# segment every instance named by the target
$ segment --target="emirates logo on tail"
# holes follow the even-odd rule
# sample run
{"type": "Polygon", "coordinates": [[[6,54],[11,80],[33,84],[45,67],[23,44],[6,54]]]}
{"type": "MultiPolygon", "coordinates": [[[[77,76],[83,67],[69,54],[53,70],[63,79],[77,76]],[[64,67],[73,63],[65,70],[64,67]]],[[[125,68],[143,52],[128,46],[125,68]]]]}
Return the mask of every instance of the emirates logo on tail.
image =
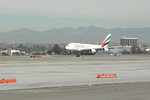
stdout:
{"type": "Polygon", "coordinates": [[[104,41],[102,42],[101,47],[107,47],[109,44],[111,36],[111,34],[108,34],[104,41]]]}

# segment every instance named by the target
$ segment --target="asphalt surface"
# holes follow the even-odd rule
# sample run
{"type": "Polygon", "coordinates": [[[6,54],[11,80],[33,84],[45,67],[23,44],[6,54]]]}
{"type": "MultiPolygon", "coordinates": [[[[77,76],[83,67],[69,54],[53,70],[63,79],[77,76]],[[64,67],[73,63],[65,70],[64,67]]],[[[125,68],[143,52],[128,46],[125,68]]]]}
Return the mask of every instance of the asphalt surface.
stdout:
{"type": "Polygon", "coordinates": [[[54,56],[38,58],[31,58],[27,56],[23,57],[0,57],[0,78],[3,79],[13,79],[13,78],[17,79],[17,83],[4,84],[0,84],[0,97],[4,99],[1,100],[8,100],[12,97],[12,100],[40,100],[44,97],[44,100],[48,100],[51,98],[53,98],[49,100],[76,100],[76,99],[81,100],[91,100],[92,98],[95,100],[101,100],[98,98],[102,98],[102,100],[150,100],[150,96],[148,95],[150,92],[150,84],[149,86],[150,78],[150,56],[144,55],[135,55],[137,56],[131,55],[133,56],[84,56],[80,57],[70,56],[54,56]],[[96,78],[98,74],[104,74],[102,73],[117,74],[117,78],[98,79],[96,78]],[[42,89],[36,89],[40,87],[42,89]]]}
{"type": "Polygon", "coordinates": [[[141,83],[126,83],[108,84],[97,85],[87,86],[78,86],[64,87],[46,88],[36,89],[18,90],[4,91],[0,91],[0,99],[3,100],[150,100],[150,94],[149,96],[150,90],[150,82],[143,82],[141,83]]]}
{"type": "Polygon", "coordinates": [[[109,56],[86,56],[82,57],[66,56],[54,56],[38,58],[20,57],[1,57],[0,60],[1,60],[0,65],[0,78],[3,79],[12,79],[16,78],[17,82],[16,84],[1,84],[0,86],[0,90],[24,89],[29,88],[53,87],[60,86],[69,86],[78,85],[97,84],[114,83],[135,82],[141,82],[150,81],[150,60],[150,56],[146,56],[142,55],[143,56],[121,56],[117,57],[109,56]],[[117,74],[118,78],[106,79],[98,79],[96,78],[98,74],[102,74],[103,73],[117,74]]]}

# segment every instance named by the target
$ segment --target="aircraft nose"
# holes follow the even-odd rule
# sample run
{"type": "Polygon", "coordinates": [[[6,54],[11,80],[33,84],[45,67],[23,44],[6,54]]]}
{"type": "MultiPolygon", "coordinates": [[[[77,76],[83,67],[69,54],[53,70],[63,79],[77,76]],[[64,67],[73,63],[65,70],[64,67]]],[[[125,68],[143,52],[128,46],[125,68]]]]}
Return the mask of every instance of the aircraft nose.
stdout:
{"type": "Polygon", "coordinates": [[[64,48],[67,49],[69,48],[68,45],[64,48]]]}

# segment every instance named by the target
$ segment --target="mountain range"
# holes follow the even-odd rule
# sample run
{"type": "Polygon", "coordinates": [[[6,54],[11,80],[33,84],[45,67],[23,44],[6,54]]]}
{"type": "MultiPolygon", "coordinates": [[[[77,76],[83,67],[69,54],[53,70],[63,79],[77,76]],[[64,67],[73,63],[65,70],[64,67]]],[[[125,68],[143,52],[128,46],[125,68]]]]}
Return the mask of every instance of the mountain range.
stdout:
{"type": "Polygon", "coordinates": [[[119,43],[120,38],[125,37],[137,37],[139,43],[150,43],[150,28],[119,28],[107,29],[93,26],[90,26],[86,27],[82,27],[74,28],[68,27],[51,29],[43,31],[39,31],[33,30],[27,28],[23,28],[6,32],[0,32],[0,43],[6,42],[11,43],[13,42],[18,43],[66,43],[72,42],[91,43],[101,43],[104,39],[109,33],[112,34],[111,42],[115,43],[119,43]]]}

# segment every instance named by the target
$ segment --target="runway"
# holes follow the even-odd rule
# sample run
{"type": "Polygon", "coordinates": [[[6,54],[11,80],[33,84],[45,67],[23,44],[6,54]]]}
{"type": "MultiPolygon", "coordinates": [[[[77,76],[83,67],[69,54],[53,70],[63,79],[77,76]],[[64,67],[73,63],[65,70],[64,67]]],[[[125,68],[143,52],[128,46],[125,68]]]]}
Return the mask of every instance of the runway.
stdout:
{"type": "Polygon", "coordinates": [[[150,69],[150,56],[142,55],[131,56],[126,56],[84,56],[80,57],[70,56],[53,56],[38,58],[31,58],[27,56],[13,57],[0,57],[0,78],[3,79],[13,79],[13,78],[17,79],[17,83],[15,84],[0,84],[0,90],[6,90],[27,89],[37,88],[52,87],[73,86],[89,85],[100,84],[125,83],[146,82],[150,82],[150,73],[149,75],[150,69]],[[100,79],[96,78],[98,74],[102,74],[103,73],[117,74],[118,78],[100,79]]]}
{"type": "Polygon", "coordinates": [[[35,89],[16,90],[6,91],[0,91],[0,98],[3,100],[150,100],[150,94],[149,96],[150,90],[150,82],[144,82],[140,83],[139,82],[135,83],[122,83],[110,84],[106,84],[87,86],[88,85],[80,86],[62,87],[58,87],[35,89]]]}

